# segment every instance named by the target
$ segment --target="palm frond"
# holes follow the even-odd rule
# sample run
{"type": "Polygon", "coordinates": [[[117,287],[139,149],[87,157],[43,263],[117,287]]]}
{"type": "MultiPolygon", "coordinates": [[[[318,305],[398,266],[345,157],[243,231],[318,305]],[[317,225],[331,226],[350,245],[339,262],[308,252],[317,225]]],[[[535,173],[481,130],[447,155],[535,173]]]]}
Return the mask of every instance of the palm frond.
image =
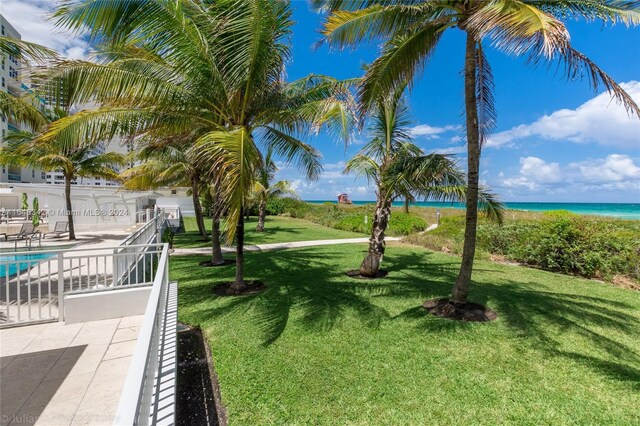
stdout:
{"type": "Polygon", "coordinates": [[[363,110],[369,109],[379,99],[383,98],[386,93],[392,93],[397,91],[399,87],[414,80],[424,67],[427,60],[433,52],[443,32],[449,26],[448,21],[439,21],[427,22],[424,26],[413,28],[407,34],[401,33],[391,38],[384,48],[381,54],[368,69],[359,92],[363,110]]]}
{"type": "Polygon", "coordinates": [[[261,132],[261,139],[267,148],[272,150],[273,153],[283,158],[287,162],[292,162],[297,166],[301,173],[305,174],[307,178],[312,180],[318,178],[322,168],[320,161],[321,155],[316,149],[294,137],[283,132],[273,127],[267,126],[261,132]]]}

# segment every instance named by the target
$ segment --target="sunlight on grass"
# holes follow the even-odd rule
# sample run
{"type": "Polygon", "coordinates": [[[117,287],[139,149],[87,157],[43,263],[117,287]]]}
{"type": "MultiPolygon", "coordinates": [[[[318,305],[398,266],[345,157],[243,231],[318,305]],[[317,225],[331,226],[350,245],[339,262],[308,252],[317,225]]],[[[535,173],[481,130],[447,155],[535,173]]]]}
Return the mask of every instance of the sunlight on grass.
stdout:
{"type": "MultiPolygon", "coordinates": [[[[252,216],[245,224],[245,244],[259,244],[328,239],[335,239],[365,237],[368,235],[352,232],[338,230],[321,226],[302,219],[274,216],[266,216],[265,232],[256,232],[257,219],[252,216]]],[[[175,236],[174,245],[181,248],[210,247],[210,241],[203,241],[197,231],[197,226],[194,217],[184,217],[186,233],[175,236]]],[[[211,220],[204,219],[209,236],[211,231],[211,220]]]]}
{"type": "Polygon", "coordinates": [[[231,424],[293,423],[298,424],[449,424],[461,422],[477,424],[515,423],[522,424],[633,424],[639,422],[640,390],[640,293],[585,280],[536,270],[479,261],[475,270],[471,300],[484,303],[498,312],[499,318],[491,323],[460,323],[429,316],[420,306],[425,299],[449,296],[459,263],[458,258],[410,246],[390,246],[384,263],[390,277],[374,281],[351,280],[342,273],[357,266],[366,252],[365,244],[247,254],[246,278],[263,280],[269,286],[264,293],[250,297],[218,298],[210,292],[215,283],[233,278],[233,266],[215,269],[194,267],[206,257],[171,257],[171,278],[179,282],[179,320],[201,326],[211,346],[231,424]]]}

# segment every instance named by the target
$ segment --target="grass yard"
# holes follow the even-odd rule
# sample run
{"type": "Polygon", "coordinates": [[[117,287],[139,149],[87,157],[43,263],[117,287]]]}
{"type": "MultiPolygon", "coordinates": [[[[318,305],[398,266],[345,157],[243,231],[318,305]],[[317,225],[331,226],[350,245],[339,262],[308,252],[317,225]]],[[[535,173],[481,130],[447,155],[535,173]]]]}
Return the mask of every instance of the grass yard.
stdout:
{"type": "MultiPolygon", "coordinates": [[[[365,237],[366,234],[344,231],[326,227],[301,219],[278,216],[267,216],[265,223],[265,232],[256,232],[257,218],[252,216],[245,224],[245,244],[259,244],[329,239],[365,237]]],[[[198,233],[195,217],[184,217],[186,233],[175,236],[174,241],[175,247],[185,248],[210,247],[211,241],[203,241],[198,233]]],[[[211,219],[205,219],[205,225],[209,235],[211,231],[211,219]]]]}
{"type": "MultiPolygon", "coordinates": [[[[460,323],[431,316],[419,306],[426,299],[448,296],[458,268],[458,258],[412,246],[390,244],[384,265],[391,273],[384,280],[368,281],[350,279],[342,273],[358,266],[367,248],[361,244],[247,254],[246,279],[262,279],[269,288],[255,296],[228,298],[215,297],[210,290],[216,282],[232,280],[234,268],[198,268],[196,263],[208,257],[171,257],[171,278],[179,282],[179,321],[201,326],[211,347],[231,425],[282,424],[533,424],[640,424],[640,293],[578,278],[514,266],[477,261],[471,299],[495,309],[500,317],[492,323],[460,323]]],[[[281,218],[270,218],[273,226],[281,218]]]]}

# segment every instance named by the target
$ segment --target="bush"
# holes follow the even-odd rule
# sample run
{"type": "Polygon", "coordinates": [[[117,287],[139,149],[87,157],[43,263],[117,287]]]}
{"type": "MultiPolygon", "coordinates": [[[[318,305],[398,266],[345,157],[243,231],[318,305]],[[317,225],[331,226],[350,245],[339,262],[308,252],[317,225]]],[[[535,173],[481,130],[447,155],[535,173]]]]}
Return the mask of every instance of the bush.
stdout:
{"type": "Polygon", "coordinates": [[[503,255],[510,259],[547,270],[578,275],[590,278],[605,278],[610,279],[617,274],[632,276],[637,274],[636,269],[640,263],[640,226],[632,223],[589,219],[575,215],[551,214],[547,220],[533,221],[516,221],[502,227],[490,224],[480,226],[478,230],[478,247],[491,253],[503,255]]]}

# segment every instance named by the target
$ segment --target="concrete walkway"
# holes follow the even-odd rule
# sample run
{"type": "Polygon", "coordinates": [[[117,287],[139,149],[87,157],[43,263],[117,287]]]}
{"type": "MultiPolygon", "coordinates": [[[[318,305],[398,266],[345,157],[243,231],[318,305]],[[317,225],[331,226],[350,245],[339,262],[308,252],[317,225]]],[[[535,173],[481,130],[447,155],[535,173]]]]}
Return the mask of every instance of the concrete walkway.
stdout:
{"type": "MultiPolygon", "coordinates": [[[[363,243],[368,243],[370,238],[364,237],[361,238],[337,239],[302,241],[264,244],[250,245],[245,245],[244,250],[252,252],[257,251],[257,252],[287,249],[313,247],[318,246],[342,244],[363,243]]],[[[191,248],[175,249],[172,255],[206,255],[211,253],[211,247],[203,247],[201,248],[191,248]]],[[[225,247],[221,250],[224,252],[235,252],[235,247],[225,247]]],[[[402,239],[395,237],[386,237],[384,241],[399,241],[402,239]]]]}
{"type": "Polygon", "coordinates": [[[120,394],[136,343],[143,316],[132,316],[122,318],[84,323],[66,324],[57,322],[4,329],[0,332],[0,367],[2,378],[0,385],[2,400],[0,411],[0,425],[36,424],[45,426],[62,425],[113,425],[120,394]]]}

